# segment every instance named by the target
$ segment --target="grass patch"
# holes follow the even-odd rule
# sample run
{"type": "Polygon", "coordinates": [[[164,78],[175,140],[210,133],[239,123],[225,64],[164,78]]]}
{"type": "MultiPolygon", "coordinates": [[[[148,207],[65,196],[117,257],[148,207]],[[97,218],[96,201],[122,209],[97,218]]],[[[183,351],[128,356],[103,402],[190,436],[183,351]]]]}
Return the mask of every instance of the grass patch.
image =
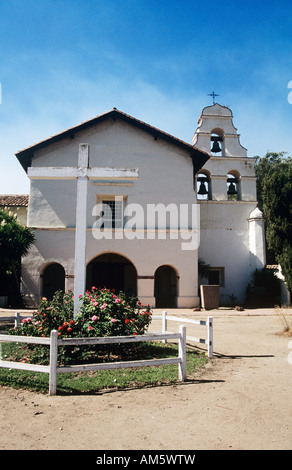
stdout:
{"type": "MultiPolygon", "coordinates": [[[[121,389],[146,386],[167,384],[177,382],[178,378],[178,364],[170,365],[124,369],[57,374],[57,394],[88,394],[97,392],[106,389],[121,389]]],[[[38,373],[27,371],[0,368],[0,384],[16,388],[22,388],[44,393],[48,393],[49,377],[47,373],[38,373]]],[[[140,343],[139,348],[130,348],[128,357],[122,360],[131,360],[173,357],[177,356],[178,352],[177,344],[153,342],[154,343],[140,343]]],[[[194,349],[187,348],[187,376],[192,376],[196,369],[204,366],[208,360],[206,355],[194,349]]],[[[2,344],[2,355],[3,359],[8,360],[7,355],[11,357],[11,343],[2,344]]],[[[121,360],[117,357],[110,357],[110,361],[117,360],[121,360]]],[[[102,362],[106,359],[102,357],[102,362]]]]}

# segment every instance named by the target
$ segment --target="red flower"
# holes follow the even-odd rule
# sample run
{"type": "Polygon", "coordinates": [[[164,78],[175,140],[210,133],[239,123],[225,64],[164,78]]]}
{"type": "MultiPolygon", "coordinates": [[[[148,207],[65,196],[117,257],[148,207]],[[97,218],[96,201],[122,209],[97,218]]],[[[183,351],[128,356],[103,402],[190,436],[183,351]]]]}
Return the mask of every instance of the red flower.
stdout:
{"type": "Polygon", "coordinates": [[[131,323],[130,322],[130,320],[129,319],[125,319],[125,324],[131,323]]]}

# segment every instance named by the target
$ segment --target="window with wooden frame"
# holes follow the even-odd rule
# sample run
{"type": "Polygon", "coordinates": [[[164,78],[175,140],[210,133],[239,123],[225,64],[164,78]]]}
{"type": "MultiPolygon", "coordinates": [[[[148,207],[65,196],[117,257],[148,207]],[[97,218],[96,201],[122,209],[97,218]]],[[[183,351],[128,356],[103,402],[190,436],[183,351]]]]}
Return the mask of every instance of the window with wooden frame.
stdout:
{"type": "Polygon", "coordinates": [[[124,222],[124,196],[112,196],[105,195],[103,196],[98,196],[98,200],[99,204],[102,204],[102,211],[101,215],[103,220],[103,222],[100,228],[113,229],[119,228],[123,228],[124,222]]]}

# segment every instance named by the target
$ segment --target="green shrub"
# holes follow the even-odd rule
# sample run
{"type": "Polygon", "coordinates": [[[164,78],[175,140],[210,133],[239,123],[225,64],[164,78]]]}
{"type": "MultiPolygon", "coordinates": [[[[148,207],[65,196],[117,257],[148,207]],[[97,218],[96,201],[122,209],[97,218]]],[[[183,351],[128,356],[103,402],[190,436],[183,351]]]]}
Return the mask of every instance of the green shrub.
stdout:
{"type": "MultiPolygon", "coordinates": [[[[43,297],[37,311],[33,316],[23,319],[19,327],[10,330],[10,334],[33,336],[49,337],[52,330],[58,330],[58,338],[81,337],[124,336],[145,334],[152,319],[149,305],[143,306],[137,297],[127,297],[122,291],[117,294],[109,289],[98,289],[94,287],[80,298],[80,308],[78,313],[74,318],[74,298],[72,292],[65,293],[58,290],[51,301],[43,297]]],[[[95,360],[100,356],[100,360],[109,359],[110,353],[122,354],[125,349],[122,345],[113,344],[108,346],[68,346],[58,348],[60,363],[67,364],[77,362],[84,362],[95,360]]],[[[23,348],[23,354],[28,362],[49,363],[49,348],[45,346],[33,345],[22,345],[17,347],[17,353],[19,357],[19,348],[23,348]]]]}

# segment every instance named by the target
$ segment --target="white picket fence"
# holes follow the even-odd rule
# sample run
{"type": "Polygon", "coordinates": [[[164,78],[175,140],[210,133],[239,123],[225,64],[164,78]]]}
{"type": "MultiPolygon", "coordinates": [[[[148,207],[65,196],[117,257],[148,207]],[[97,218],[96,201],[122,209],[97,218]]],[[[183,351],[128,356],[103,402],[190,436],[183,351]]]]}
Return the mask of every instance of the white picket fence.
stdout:
{"type": "Polygon", "coordinates": [[[1,349],[0,349],[0,367],[47,373],[49,374],[49,395],[56,395],[57,389],[57,374],[61,373],[76,372],[94,370],[104,370],[165,365],[168,364],[178,364],[178,372],[179,380],[185,381],[186,377],[186,327],[180,324],[179,333],[157,333],[144,335],[107,337],[77,338],[69,338],[59,339],[57,330],[51,331],[50,337],[45,338],[41,337],[36,337],[9,335],[5,334],[0,335],[0,348],[1,348],[1,342],[11,342],[37,344],[48,345],[50,348],[50,360],[48,366],[33,364],[8,361],[2,360],[1,349]],[[67,366],[57,366],[58,346],[76,345],[103,344],[128,343],[150,341],[162,341],[172,339],[179,339],[178,357],[146,360],[91,364],[87,364],[67,366]]]}
{"type": "Polygon", "coordinates": [[[23,316],[19,313],[21,312],[15,312],[15,314],[11,316],[3,317],[5,316],[0,316],[0,320],[1,322],[5,321],[12,322],[14,321],[14,326],[17,327],[19,326],[21,320],[25,318],[31,317],[32,319],[32,314],[30,314],[23,316]]]}
{"type": "Polygon", "coordinates": [[[206,338],[200,338],[192,336],[186,336],[186,340],[207,345],[207,353],[209,358],[213,358],[213,318],[208,316],[207,320],[200,320],[181,317],[177,317],[172,315],[168,315],[167,311],[163,311],[161,315],[153,315],[151,319],[162,319],[162,333],[167,333],[167,320],[177,322],[181,324],[185,323],[189,324],[205,326],[207,327],[206,338]]]}
{"type": "MultiPolygon", "coordinates": [[[[202,320],[192,319],[181,317],[177,317],[172,315],[168,315],[167,311],[163,311],[161,315],[153,315],[152,319],[162,319],[162,333],[167,333],[167,320],[182,323],[204,326],[207,326],[206,333],[206,338],[200,338],[188,335],[186,338],[189,341],[207,345],[207,353],[209,358],[213,358],[213,318],[208,316],[207,320],[202,320]]],[[[1,321],[14,321],[15,328],[19,326],[20,322],[23,318],[26,318],[31,315],[21,316],[20,312],[15,312],[15,316],[5,317],[1,317],[1,321]]]]}

